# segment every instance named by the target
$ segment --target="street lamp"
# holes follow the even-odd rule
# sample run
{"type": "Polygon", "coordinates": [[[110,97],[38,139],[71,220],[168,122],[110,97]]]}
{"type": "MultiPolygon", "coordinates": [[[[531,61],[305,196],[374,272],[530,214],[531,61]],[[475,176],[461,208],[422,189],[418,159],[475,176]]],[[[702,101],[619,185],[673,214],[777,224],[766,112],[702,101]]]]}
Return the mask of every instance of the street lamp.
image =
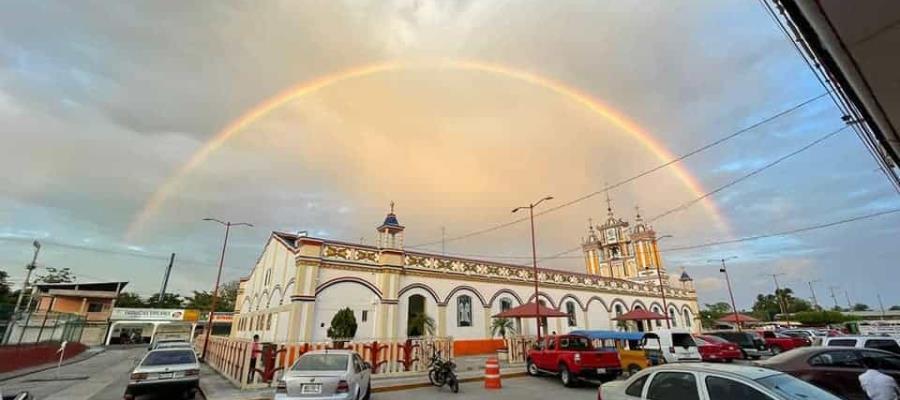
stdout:
{"type": "Polygon", "coordinates": [[[721,262],[720,272],[724,274],[726,281],[732,305],[733,315],[735,319],[735,323],[737,324],[738,332],[742,332],[742,327],[736,306],[730,281],[726,266],[725,261],[738,258],[736,255],[728,257],[716,260],[717,259],[708,260],[708,262],[721,262]]]}
{"type": "MultiPolygon", "coordinates": [[[[663,305],[663,313],[665,316],[666,325],[667,329],[671,329],[671,325],[667,303],[663,284],[663,280],[661,274],[661,266],[657,265],[656,268],[657,275],[659,282],[660,289],[660,293],[663,305]]],[[[670,238],[674,237],[671,235],[664,235],[657,238],[657,243],[663,239],[670,238]]]]}
{"type": "Polygon", "coordinates": [[[534,290],[536,317],[537,339],[539,343],[541,339],[541,328],[540,309],[538,293],[539,291],[538,273],[536,253],[534,222],[534,215],[533,211],[536,206],[545,201],[553,200],[553,196],[547,196],[532,204],[527,205],[529,206],[518,207],[512,210],[512,214],[520,210],[528,208],[529,212],[531,227],[531,237],[533,258],[534,280],[534,290]]]}
{"type": "Polygon", "coordinates": [[[209,339],[212,328],[213,318],[217,304],[218,298],[218,290],[220,282],[229,233],[232,226],[244,226],[253,227],[253,225],[248,223],[233,223],[229,221],[225,222],[214,218],[204,218],[203,221],[207,221],[216,222],[225,226],[225,232],[222,250],[221,252],[217,275],[212,296],[211,308],[209,314],[206,329],[203,349],[201,359],[205,361],[207,352],[209,339]]]}
{"type": "MultiPolygon", "coordinates": [[[[19,293],[15,306],[11,315],[6,334],[6,340],[4,343],[8,343],[11,338],[11,333],[17,318],[18,313],[25,293],[28,288],[30,277],[33,271],[37,267],[36,262],[41,246],[40,242],[36,240],[33,241],[34,252],[32,262],[26,265],[26,275],[23,284],[23,286],[19,293]]],[[[30,303],[34,296],[29,299],[29,305],[26,305],[26,310],[30,307],[30,303]]]]}

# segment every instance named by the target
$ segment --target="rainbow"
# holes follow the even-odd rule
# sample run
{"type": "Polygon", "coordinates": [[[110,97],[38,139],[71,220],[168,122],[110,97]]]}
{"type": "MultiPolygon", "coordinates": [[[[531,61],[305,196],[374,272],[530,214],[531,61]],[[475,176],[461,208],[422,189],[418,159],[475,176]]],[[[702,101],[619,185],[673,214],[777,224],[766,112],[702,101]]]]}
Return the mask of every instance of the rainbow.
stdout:
{"type": "MultiPolygon", "coordinates": [[[[245,128],[274,110],[287,103],[333,85],[355,79],[391,71],[422,69],[449,69],[493,74],[538,86],[569,99],[585,107],[634,137],[660,161],[666,162],[676,157],[654,137],[624,115],[586,93],[557,81],[528,72],[501,65],[472,61],[445,60],[437,62],[382,62],[349,69],[298,84],[260,103],[227,125],[197,151],[153,193],[144,206],[133,218],[126,232],[126,238],[132,239],[158,211],[177,189],[181,181],[194,169],[205,162],[209,157],[231,139],[243,133],[245,128]]],[[[693,193],[699,197],[706,192],[686,168],[679,164],[673,164],[671,168],[676,177],[693,193]]],[[[729,228],[718,207],[707,197],[702,202],[720,229],[727,232],[729,228]]]]}

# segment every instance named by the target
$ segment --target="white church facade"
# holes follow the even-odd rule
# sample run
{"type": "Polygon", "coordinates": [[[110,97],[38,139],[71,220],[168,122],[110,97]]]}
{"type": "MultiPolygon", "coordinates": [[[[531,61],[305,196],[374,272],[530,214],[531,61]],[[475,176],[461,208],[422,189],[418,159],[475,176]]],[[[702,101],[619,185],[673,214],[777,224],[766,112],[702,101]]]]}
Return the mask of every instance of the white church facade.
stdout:
{"type": "MultiPolygon", "coordinates": [[[[358,324],[355,339],[399,340],[423,334],[411,320],[423,312],[434,321],[436,336],[451,337],[456,341],[486,341],[491,339],[491,316],[503,310],[534,301],[534,270],[528,267],[407,250],[403,248],[403,228],[392,210],[378,229],[378,239],[375,245],[364,245],[273,231],[249,277],[241,279],[231,336],[248,339],[255,335],[268,342],[306,342],[325,341],[332,317],[340,309],[350,307],[358,324]]],[[[568,318],[552,318],[544,322],[545,332],[566,332],[577,329],[620,329],[613,317],[637,308],[669,314],[673,328],[699,330],[697,297],[689,277],[684,273],[678,282],[671,282],[661,263],[654,232],[637,218],[637,224],[630,230],[627,222],[614,218],[610,208],[607,223],[590,227],[588,237],[583,241],[586,274],[539,268],[539,302],[568,314],[568,318]],[[660,281],[664,286],[667,311],[660,295],[660,281]]],[[[535,320],[514,321],[520,335],[536,334],[535,320]]],[[[651,330],[665,325],[661,322],[635,323],[630,329],[651,330]]]]}

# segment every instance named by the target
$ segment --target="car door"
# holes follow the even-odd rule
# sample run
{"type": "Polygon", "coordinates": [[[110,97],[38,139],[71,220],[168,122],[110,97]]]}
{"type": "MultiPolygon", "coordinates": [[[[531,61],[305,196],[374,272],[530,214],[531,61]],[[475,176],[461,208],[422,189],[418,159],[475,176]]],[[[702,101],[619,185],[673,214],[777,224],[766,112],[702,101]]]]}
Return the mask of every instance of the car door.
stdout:
{"type": "Polygon", "coordinates": [[[646,386],[644,398],[648,400],[700,400],[700,390],[697,384],[697,379],[695,374],[690,372],[676,371],[662,371],[654,374],[651,379],[650,383],[646,386]]]}
{"type": "Polygon", "coordinates": [[[853,400],[867,400],[862,390],[857,377],[866,371],[858,350],[848,350],[825,351],[810,358],[807,362],[812,373],[804,376],[804,380],[826,389],[839,396],[853,400]]]}
{"type": "Polygon", "coordinates": [[[539,354],[539,357],[536,363],[540,369],[551,371],[555,371],[556,366],[555,359],[557,351],[557,337],[545,337],[542,349],[539,354]]]}
{"type": "Polygon", "coordinates": [[[358,372],[357,375],[358,384],[361,389],[359,393],[364,394],[369,386],[371,375],[371,371],[366,367],[365,363],[358,354],[354,354],[354,359],[356,363],[358,372]]]}
{"type": "Polygon", "coordinates": [[[876,369],[881,372],[891,376],[900,384],[900,356],[877,351],[863,350],[861,352],[861,356],[863,360],[863,364],[870,368],[876,369]]]}

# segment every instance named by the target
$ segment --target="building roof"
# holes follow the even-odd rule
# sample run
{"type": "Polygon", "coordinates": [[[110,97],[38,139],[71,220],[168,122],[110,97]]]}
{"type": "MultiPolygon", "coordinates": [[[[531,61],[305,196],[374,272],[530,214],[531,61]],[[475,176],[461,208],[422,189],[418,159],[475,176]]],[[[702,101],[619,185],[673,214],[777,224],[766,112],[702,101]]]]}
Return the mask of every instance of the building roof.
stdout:
{"type": "Polygon", "coordinates": [[[686,271],[682,271],[682,272],[681,276],[679,280],[683,282],[690,281],[694,280],[688,275],[686,271]]]}
{"type": "Polygon", "coordinates": [[[98,291],[106,291],[115,292],[117,289],[121,291],[129,282],[125,281],[115,281],[110,282],[60,283],[37,283],[33,285],[40,291],[38,292],[47,292],[52,289],[73,290],[98,291]]]}

